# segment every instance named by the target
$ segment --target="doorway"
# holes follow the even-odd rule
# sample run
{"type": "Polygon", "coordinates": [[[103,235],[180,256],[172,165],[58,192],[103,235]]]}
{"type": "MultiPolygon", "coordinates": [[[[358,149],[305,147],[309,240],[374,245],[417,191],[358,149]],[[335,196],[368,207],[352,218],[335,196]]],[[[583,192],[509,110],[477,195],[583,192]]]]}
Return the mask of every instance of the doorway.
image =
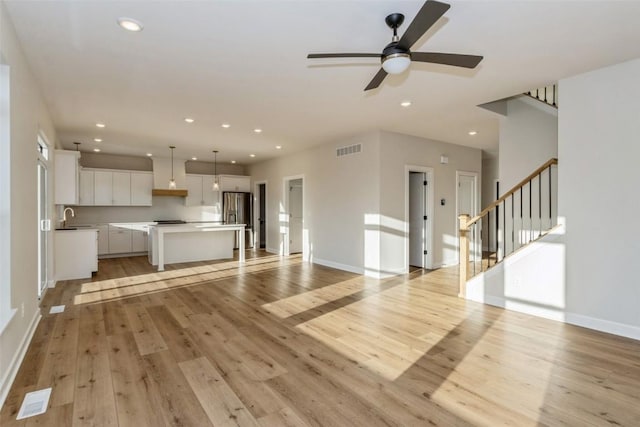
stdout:
{"type": "Polygon", "coordinates": [[[419,166],[405,166],[405,223],[407,228],[406,232],[405,261],[406,273],[413,267],[428,269],[433,269],[433,169],[419,166]]]}
{"type": "Polygon", "coordinates": [[[48,201],[48,172],[47,168],[48,154],[48,146],[42,137],[38,135],[37,144],[37,154],[38,158],[37,163],[37,208],[38,216],[37,220],[38,236],[38,298],[41,298],[48,285],[49,275],[49,268],[48,255],[50,224],[48,201]]]}
{"type": "Polygon", "coordinates": [[[302,178],[297,178],[299,179],[290,180],[288,186],[289,193],[288,196],[289,222],[289,254],[301,253],[303,248],[303,182],[302,178]]]}
{"type": "Polygon", "coordinates": [[[257,244],[258,249],[267,249],[267,243],[266,220],[267,213],[266,204],[267,197],[266,194],[266,182],[256,183],[257,204],[257,211],[256,213],[257,217],[255,223],[257,224],[256,231],[257,236],[255,240],[257,244]]]}
{"type": "Polygon", "coordinates": [[[409,177],[409,266],[424,268],[426,265],[426,255],[428,254],[427,235],[427,222],[428,218],[427,211],[427,188],[428,184],[425,172],[410,172],[409,177]]]}
{"type": "MultiPolygon", "coordinates": [[[[468,172],[456,171],[456,179],[457,183],[456,188],[457,194],[456,199],[457,203],[455,223],[457,232],[455,237],[459,237],[459,221],[458,219],[461,214],[466,214],[472,217],[476,216],[478,211],[478,200],[477,196],[478,180],[478,174],[474,172],[468,172]]],[[[470,258],[473,259],[479,258],[480,254],[479,224],[472,228],[469,235],[470,245],[470,258]]],[[[456,238],[456,242],[457,249],[456,254],[459,263],[459,238],[456,238]]]]}

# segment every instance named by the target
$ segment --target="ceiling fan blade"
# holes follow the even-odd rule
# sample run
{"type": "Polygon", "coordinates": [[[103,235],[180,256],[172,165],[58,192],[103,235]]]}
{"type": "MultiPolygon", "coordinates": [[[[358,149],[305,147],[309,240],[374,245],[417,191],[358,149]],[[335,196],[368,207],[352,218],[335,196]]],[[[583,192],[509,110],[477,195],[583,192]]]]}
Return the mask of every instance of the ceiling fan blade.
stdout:
{"type": "Polygon", "coordinates": [[[318,54],[308,54],[307,59],[322,58],[350,58],[367,57],[371,57],[380,58],[382,54],[378,53],[322,53],[318,54]]]}
{"type": "Polygon", "coordinates": [[[409,50],[428,29],[450,8],[449,4],[443,3],[433,0],[427,0],[407,29],[401,38],[398,43],[398,47],[409,50]]]}
{"type": "Polygon", "coordinates": [[[475,68],[483,58],[483,56],[445,53],[424,52],[411,52],[411,61],[442,64],[461,67],[470,68],[475,68]]]}
{"type": "Polygon", "coordinates": [[[387,72],[383,69],[381,68],[364,90],[366,91],[377,88],[382,82],[387,75],[387,72]]]}

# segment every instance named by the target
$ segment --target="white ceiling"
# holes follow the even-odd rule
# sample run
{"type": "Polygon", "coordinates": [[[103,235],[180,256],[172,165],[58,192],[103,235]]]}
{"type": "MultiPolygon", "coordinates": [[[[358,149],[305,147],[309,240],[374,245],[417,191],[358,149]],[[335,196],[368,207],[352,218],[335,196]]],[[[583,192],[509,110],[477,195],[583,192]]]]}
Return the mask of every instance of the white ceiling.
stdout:
{"type": "Polygon", "coordinates": [[[422,1],[5,1],[20,40],[51,111],[60,141],[68,149],[78,140],[85,151],[100,146],[107,153],[169,155],[168,145],[176,145],[176,157],[213,159],[212,149],[220,150],[217,160],[248,164],[370,130],[382,129],[486,149],[497,148],[498,119],[475,105],[521,93],[585,71],[640,57],[640,1],[450,1],[452,7],[414,47],[413,51],[435,51],[485,55],[476,71],[416,62],[404,75],[388,76],[378,90],[362,91],[380,67],[377,59],[307,60],[307,53],[338,52],[380,52],[392,36],[383,19],[388,13],[399,12],[406,16],[401,35],[422,5],[422,1]],[[123,15],[144,22],[142,33],[124,32],[115,21],[123,15]],[[412,100],[411,108],[399,107],[402,100],[412,100]],[[183,117],[194,117],[196,123],[186,124],[183,117]],[[95,127],[96,121],[108,124],[103,130],[95,127]],[[232,124],[230,129],[221,129],[223,121],[232,124]],[[478,136],[468,136],[470,129],[478,130],[478,136]],[[257,126],[264,130],[260,135],[252,132],[257,126]],[[99,144],[92,142],[96,136],[104,140],[99,144]]]}

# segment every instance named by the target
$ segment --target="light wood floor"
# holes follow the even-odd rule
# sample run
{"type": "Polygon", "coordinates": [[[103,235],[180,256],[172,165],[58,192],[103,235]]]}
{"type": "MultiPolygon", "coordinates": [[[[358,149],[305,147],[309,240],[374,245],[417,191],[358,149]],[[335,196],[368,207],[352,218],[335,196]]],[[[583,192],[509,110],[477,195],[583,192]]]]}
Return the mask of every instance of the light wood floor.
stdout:
{"type": "Polygon", "coordinates": [[[455,270],[413,271],[410,275],[381,281],[302,262],[298,256],[283,258],[255,252],[241,269],[235,262],[179,264],[162,273],[154,272],[143,257],[101,260],[99,274],[90,281],[67,281],[48,291],[42,305],[43,316],[0,416],[1,426],[209,426],[362,426],[567,425],[640,426],[640,342],[622,338],[457,299],[455,270]],[[26,392],[53,386],[49,410],[43,415],[15,422],[15,417],[26,392]],[[50,305],[66,304],[64,314],[48,315],[50,305]]]}

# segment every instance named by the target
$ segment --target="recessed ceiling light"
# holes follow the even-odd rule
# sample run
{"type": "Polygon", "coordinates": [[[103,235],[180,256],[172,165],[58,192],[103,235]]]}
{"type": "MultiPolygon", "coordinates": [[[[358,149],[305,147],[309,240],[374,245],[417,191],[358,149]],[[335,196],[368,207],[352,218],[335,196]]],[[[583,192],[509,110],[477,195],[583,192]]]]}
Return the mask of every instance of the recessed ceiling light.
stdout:
{"type": "Polygon", "coordinates": [[[151,157],[152,155],[152,153],[146,153],[147,158],[148,157],[151,157]]]}
{"type": "Polygon", "coordinates": [[[254,154],[250,154],[250,158],[251,156],[252,158],[257,156],[254,154]]]}
{"type": "Polygon", "coordinates": [[[94,138],[94,141],[100,143],[98,142],[102,142],[102,139],[100,138],[94,138]]]}
{"type": "Polygon", "coordinates": [[[184,121],[188,123],[193,123],[195,120],[192,118],[184,118],[184,121]]]}
{"type": "Polygon", "coordinates": [[[274,147],[279,150],[283,147],[282,146],[278,145],[274,147]]]}
{"type": "Polygon", "coordinates": [[[221,127],[226,128],[230,128],[230,124],[226,123],[223,123],[221,126],[221,127]]]}
{"type": "Polygon", "coordinates": [[[118,24],[123,28],[126,30],[133,32],[138,32],[142,30],[143,29],[143,25],[141,22],[131,18],[125,17],[121,17],[119,18],[118,19],[118,24]]]}
{"type": "Polygon", "coordinates": [[[197,157],[192,157],[192,160],[195,161],[197,160],[197,157]]]}
{"type": "Polygon", "coordinates": [[[96,123],[96,127],[103,128],[106,126],[104,123],[96,123]]]}
{"type": "Polygon", "coordinates": [[[408,107],[412,105],[411,101],[404,101],[399,104],[403,107],[408,107]]]}
{"type": "Polygon", "coordinates": [[[477,131],[473,130],[471,131],[469,131],[468,134],[472,136],[477,134],[477,131]]]}
{"type": "Polygon", "coordinates": [[[257,133],[261,133],[262,131],[262,129],[258,128],[254,129],[254,132],[257,133]]]}
{"type": "Polygon", "coordinates": [[[93,151],[95,152],[99,152],[102,151],[98,148],[94,148],[93,151]]]}
{"type": "Polygon", "coordinates": [[[232,164],[236,164],[236,161],[234,160],[231,161],[232,164]]]}

